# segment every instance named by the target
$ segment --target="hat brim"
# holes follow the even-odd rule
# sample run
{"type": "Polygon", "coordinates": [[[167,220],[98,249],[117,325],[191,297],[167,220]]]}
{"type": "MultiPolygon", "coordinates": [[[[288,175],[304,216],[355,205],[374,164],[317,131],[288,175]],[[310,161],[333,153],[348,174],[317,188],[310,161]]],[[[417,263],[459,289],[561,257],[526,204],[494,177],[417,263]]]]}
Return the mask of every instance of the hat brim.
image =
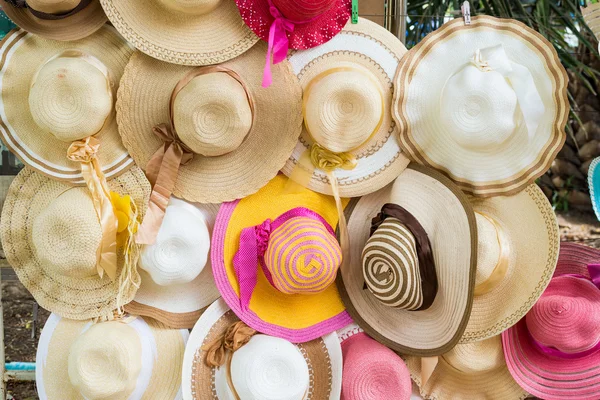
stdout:
{"type": "Polygon", "coordinates": [[[591,278],[587,267],[588,264],[597,264],[600,260],[600,250],[576,243],[565,242],[561,242],[556,269],[554,273],[554,277],[566,274],[573,274],[585,276],[587,278],[591,278]]]}
{"type": "Polygon", "coordinates": [[[600,221],[600,170],[598,166],[600,162],[600,156],[591,162],[589,166],[588,173],[588,185],[590,193],[590,196],[595,215],[600,221]]]}

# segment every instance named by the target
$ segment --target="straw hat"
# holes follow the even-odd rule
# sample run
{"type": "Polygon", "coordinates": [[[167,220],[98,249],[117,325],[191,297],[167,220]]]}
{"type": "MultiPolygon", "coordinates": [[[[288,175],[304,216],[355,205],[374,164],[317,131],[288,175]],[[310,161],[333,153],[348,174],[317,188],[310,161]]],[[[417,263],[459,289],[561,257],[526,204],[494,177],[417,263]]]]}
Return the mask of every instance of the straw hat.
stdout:
{"type": "Polygon", "coordinates": [[[542,296],[525,317],[519,323],[502,334],[505,356],[509,371],[520,386],[532,394],[545,399],[598,399],[600,395],[600,336],[597,328],[600,321],[600,292],[597,284],[600,271],[600,251],[576,244],[562,243],[557,267],[553,278],[542,296]]]}
{"type": "Polygon", "coordinates": [[[107,18],[98,0],[0,0],[0,6],[7,16],[21,28],[31,33],[50,39],[64,41],[70,41],[82,39],[92,34],[98,30],[107,22],[107,18]]]}
{"type": "MultiPolygon", "coordinates": [[[[284,189],[289,179],[279,174],[268,184],[255,194],[242,199],[222,205],[216,220],[212,241],[211,258],[216,285],[226,303],[239,318],[251,327],[265,334],[280,337],[295,343],[307,342],[346,326],[352,321],[346,312],[335,285],[329,285],[325,289],[313,294],[299,293],[286,293],[269,281],[270,271],[265,267],[261,268],[259,258],[253,260],[255,287],[247,275],[242,275],[244,279],[241,283],[236,272],[236,254],[241,250],[240,239],[244,239],[246,228],[258,226],[268,219],[274,220],[288,211],[303,207],[316,215],[314,226],[327,229],[337,225],[337,216],[335,203],[331,197],[321,195],[306,189],[298,193],[289,193],[284,189]]],[[[295,266],[301,275],[326,271],[325,262],[333,258],[335,267],[335,246],[327,237],[330,233],[325,233],[318,252],[313,250],[295,266]]],[[[331,273],[325,273],[326,279],[330,279],[331,273]]],[[[270,248],[277,250],[276,246],[269,245],[270,248]]],[[[259,235],[265,230],[258,230],[259,235]]]]}
{"type": "Polygon", "coordinates": [[[2,60],[0,66],[1,91],[0,96],[0,136],[4,144],[26,165],[54,179],[84,185],[81,163],[66,157],[72,143],[91,137],[100,142],[96,155],[102,172],[108,178],[118,176],[134,164],[122,144],[118,131],[113,106],[120,78],[132,52],[131,48],[112,27],[105,26],[89,37],[73,42],[61,42],[51,40],[19,30],[12,30],[1,43],[2,60]]]}
{"type": "Polygon", "coordinates": [[[598,168],[600,161],[600,156],[591,162],[589,166],[588,173],[588,184],[592,205],[597,218],[600,220],[600,168],[598,168]]]}
{"type": "Polygon", "coordinates": [[[352,233],[348,249],[343,255],[343,262],[337,280],[338,288],[349,313],[356,322],[371,337],[400,353],[427,356],[439,355],[450,350],[462,336],[471,313],[477,261],[477,233],[474,213],[465,195],[448,179],[436,171],[416,164],[412,164],[390,185],[372,194],[351,201],[346,210],[348,229],[352,233]]]}
{"type": "MultiPolygon", "coordinates": [[[[99,250],[103,241],[102,230],[91,196],[87,188],[75,187],[46,177],[26,167],[14,179],[7,194],[0,221],[0,231],[2,246],[8,260],[22,283],[32,294],[41,307],[64,317],[79,320],[101,317],[110,317],[118,306],[131,301],[135,295],[137,276],[135,268],[131,271],[123,270],[127,260],[120,245],[117,250],[116,267],[116,279],[112,280],[107,276],[100,277],[98,269],[100,263],[99,250]],[[119,288],[125,282],[129,282],[127,274],[134,284],[119,288]]],[[[127,172],[109,181],[109,188],[121,195],[130,195],[140,213],[139,220],[144,214],[150,193],[150,186],[142,171],[134,166],[127,172]]],[[[123,212],[119,212],[121,219],[129,217],[123,212]]]]}
{"type": "Polygon", "coordinates": [[[463,343],[481,340],[497,335],[519,321],[534,304],[541,295],[551,279],[558,257],[560,239],[558,225],[553,208],[539,187],[533,183],[518,194],[511,196],[499,196],[491,198],[471,198],[476,217],[479,241],[478,246],[478,258],[473,305],[470,319],[461,342],[463,343]]]}
{"type": "Polygon", "coordinates": [[[393,351],[366,335],[360,327],[353,323],[337,331],[341,344],[343,359],[342,400],[375,400],[396,398],[397,399],[408,399],[412,391],[412,384],[409,372],[403,360],[393,351]]]}
{"type": "Polygon", "coordinates": [[[63,318],[51,313],[42,331],[38,346],[36,360],[36,386],[41,399],[58,400],[108,399],[121,400],[130,399],[134,400],[150,398],[157,399],[181,399],[181,368],[185,348],[189,335],[187,330],[175,330],[169,329],[159,322],[148,319],[130,317],[120,321],[111,321],[94,324],[88,321],[76,321],[63,318]]]}
{"type": "Polygon", "coordinates": [[[283,339],[258,333],[239,320],[221,298],[208,308],[195,325],[186,348],[183,364],[183,400],[203,400],[207,398],[234,400],[235,399],[339,400],[340,396],[342,373],[342,354],[338,337],[334,332],[306,343],[295,345],[283,339]]]}
{"type": "Polygon", "coordinates": [[[568,78],[553,46],[539,33],[517,21],[484,16],[472,17],[470,25],[465,25],[462,19],[456,19],[443,25],[420,42],[400,64],[394,83],[396,88],[392,110],[394,118],[399,125],[401,146],[412,160],[443,171],[466,192],[483,197],[514,194],[522,190],[547,170],[566,139],[564,129],[569,111],[566,87],[568,78]]]}
{"type": "Polygon", "coordinates": [[[581,6],[580,9],[585,22],[594,34],[596,38],[599,42],[598,47],[600,52],[600,4],[589,2],[585,7],[581,6]]]}
{"type": "Polygon", "coordinates": [[[476,343],[458,345],[448,352],[439,357],[439,360],[431,376],[423,386],[421,379],[421,361],[419,357],[410,356],[406,357],[406,364],[413,378],[419,387],[421,395],[426,399],[463,399],[467,400],[480,399],[525,399],[529,395],[512,379],[505,362],[501,339],[499,335],[476,343]]]}
{"type": "Polygon", "coordinates": [[[198,1],[182,0],[130,0],[126,1],[110,0],[99,0],[110,21],[124,37],[138,49],[154,58],[171,63],[185,65],[209,65],[222,63],[240,55],[252,47],[259,39],[243,22],[233,0],[202,0],[198,1]]]}
{"type": "Polygon", "coordinates": [[[133,301],[125,306],[125,310],[132,314],[152,317],[172,328],[192,328],[204,310],[220,296],[214,282],[210,260],[210,237],[219,206],[211,204],[194,204],[172,197],[166,210],[165,217],[158,233],[157,242],[153,245],[148,245],[142,250],[139,262],[141,284],[133,301]]]}

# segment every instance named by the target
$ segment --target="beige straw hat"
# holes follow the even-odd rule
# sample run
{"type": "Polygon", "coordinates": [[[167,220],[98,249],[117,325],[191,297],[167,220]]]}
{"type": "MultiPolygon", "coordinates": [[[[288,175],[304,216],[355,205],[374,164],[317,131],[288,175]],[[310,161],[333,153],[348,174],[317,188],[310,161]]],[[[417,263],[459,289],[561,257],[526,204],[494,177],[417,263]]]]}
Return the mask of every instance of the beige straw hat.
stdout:
{"type": "Polygon", "coordinates": [[[466,327],[471,311],[477,261],[477,231],[473,210],[466,197],[450,180],[437,171],[415,164],[411,164],[393,183],[376,192],[351,201],[346,208],[350,237],[349,250],[344,252],[337,283],[347,311],[361,328],[374,339],[401,353],[423,356],[434,356],[447,352],[459,341],[466,327]]]}
{"type": "Polygon", "coordinates": [[[96,323],[70,320],[51,313],[40,336],[36,358],[36,385],[40,399],[59,400],[109,399],[113,400],[170,399],[181,399],[181,368],[185,348],[189,335],[188,331],[171,329],[156,321],[139,317],[126,317],[121,320],[96,323]]]}
{"type": "Polygon", "coordinates": [[[184,400],[203,400],[208,398],[231,400],[238,398],[242,399],[313,400],[340,400],[342,373],[342,353],[339,339],[335,332],[305,343],[295,345],[281,338],[261,334],[241,322],[229,308],[223,299],[219,299],[208,308],[198,321],[191,333],[185,352],[183,364],[182,391],[184,400]],[[231,341],[234,347],[227,345],[231,341]]]}
{"type": "Polygon", "coordinates": [[[394,82],[395,90],[392,113],[399,126],[401,146],[412,160],[442,171],[458,184],[461,189],[473,195],[484,197],[515,194],[533,182],[547,170],[566,139],[565,126],[569,111],[567,92],[568,77],[553,46],[540,34],[522,23],[509,19],[478,16],[471,19],[470,25],[465,25],[462,19],[455,19],[427,36],[402,59],[394,82]]]}
{"type": "Polygon", "coordinates": [[[77,184],[85,185],[81,163],[68,158],[67,153],[72,144],[90,137],[99,141],[99,148],[96,154],[100,169],[107,178],[118,176],[134,164],[122,143],[118,132],[114,109],[118,84],[128,60],[133,50],[112,27],[104,26],[94,34],[78,41],[68,42],[53,41],[21,30],[12,30],[1,43],[0,80],[0,136],[4,144],[26,165],[54,179],[77,184]]]}
{"type": "MultiPolygon", "coordinates": [[[[137,289],[134,285],[139,279],[135,270],[125,269],[126,260],[120,245],[117,249],[116,268],[116,278],[112,281],[107,273],[101,278],[99,274],[99,250],[103,241],[101,226],[88,188],[75,187],[46,177],[26,167],[14,179],[7,194],[0,221],[0,233],[4,252],[8,261],[14,269],[19,279],[42,307],[64,317],[79,320],[94,318],[109,318],[119,306],[132,300],[137,289]]],[[[134,166],[127,172],[109,181],[107,186],[118,194],[131,196],[139,212],[138,221],[142,219],[150,194],[150,186],[142,171],[134,166]]],[[[116,212],[122,217],[127,218],[125,212],[116,212]]]]}
{"type": "Polygon", "coordinates": [[[98,0],[0,0],[0,6],[9,18],[17,25],[28,32],[50,39],[64,41],[70,41],[82,39],[92,34],[101,28],[108,20],[98,0]]]}
{"type": "Polygon", "coordinates": [[[121,34],[139,50],[157,59],[171,63],[185,65],[210,65],[222,63],[240,55],[252,47],[259,39],[243,22],[234,0],[112,0],[100,0],[108,18],[121,34]]]}
{"type": "Polygon", "coordinates": [[[471,198],[471,203],[475,212],[479,240],[477,270],[474,293],[473,307],[470,319],[461,342],[463,343],[481,340],[497,335],[515,324],[527,313],[542,294],[551,279],[557,264],[560,242],[558,225],[553,208],[539,187],[533,183],[518,194],[511,196],[499,196],[491,198],[471,198]]]}

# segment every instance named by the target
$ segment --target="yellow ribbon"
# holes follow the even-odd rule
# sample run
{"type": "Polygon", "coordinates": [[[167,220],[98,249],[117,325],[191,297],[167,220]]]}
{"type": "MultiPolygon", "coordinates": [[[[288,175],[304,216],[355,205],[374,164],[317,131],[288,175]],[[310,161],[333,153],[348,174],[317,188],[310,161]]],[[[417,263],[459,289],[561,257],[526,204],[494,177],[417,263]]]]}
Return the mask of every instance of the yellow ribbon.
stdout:
{"type": "Polygon", "coordinates": [[[432,375],[437,365],[439,360],[439,356],[434,356],[430,357],[421,357],[421,387],[424,387],[432,375]]]}
{"type": "Polygon", "coordinates": [[[496,231],[499,250],[499,257],[497,263],[489,277],[474,288],[474,295],[477,296],[488,293],[494,289],[504,278],[508,269],[510,258],[510,243],[507,236],[499,224],[490,216],[478,212],[478,214],[487,219],[494,227],[496,231]]]}

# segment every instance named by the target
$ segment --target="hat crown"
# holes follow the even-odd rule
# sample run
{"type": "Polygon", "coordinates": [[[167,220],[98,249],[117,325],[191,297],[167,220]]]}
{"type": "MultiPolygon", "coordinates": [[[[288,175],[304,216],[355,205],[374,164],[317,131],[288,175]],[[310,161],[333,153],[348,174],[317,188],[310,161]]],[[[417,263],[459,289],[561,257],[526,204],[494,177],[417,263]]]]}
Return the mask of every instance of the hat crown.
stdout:
{"type": "Polygon", "coordinates": [[[315,18],[329,10],[337,1],[331,0],[296,0],[292,1],[288,0],[272,0],[272,2],[275,6],[286,18],[296,22],[300,22],[309,20],[315,18]]]}
{"type": "Polygon", "coordinates": [[[192,15],[202,15],[207,14],[213,11],[221,2],[221,0],[160,0],[166,8],[179,12],[192,15]]]}
{"type": "Polygon", "coordinates": [[[34,10],[48,14],[60,14],[68,12],[76,8],[81,1],[82,0],[27,0],[27,5],[34,10]]]}
{"type": "Polygon", "coordinates": [[[173,124],[181,141],[195,153],[207,156],[218,156],[229,153],[240,146],[249,132],[252,125],[253,113],[246,90],[241,83],[227,73],[219,72],[215,72],[197,76],[189,82],[176,94],[173,104],[173,124]]]}
{"type": "Polygon", "coordinates": [[[499,234],[498,229],[489,218],[475,211],[478,239],[476,281],[476,286],[489,279],[499,262],[501,255],[501,251],[498,239],[499,234]]]}
{"type": "Polygon", "coordinates": [[[497,368],[505,365],[504,355],[501,340],[501,336],[498,335],[491,338],[476,342],[465,344],[460,344],[456,346],[451,350],[443,355],[443,359],[454,368],[462,372],[469,373],[492,371],[497,368]]]}

